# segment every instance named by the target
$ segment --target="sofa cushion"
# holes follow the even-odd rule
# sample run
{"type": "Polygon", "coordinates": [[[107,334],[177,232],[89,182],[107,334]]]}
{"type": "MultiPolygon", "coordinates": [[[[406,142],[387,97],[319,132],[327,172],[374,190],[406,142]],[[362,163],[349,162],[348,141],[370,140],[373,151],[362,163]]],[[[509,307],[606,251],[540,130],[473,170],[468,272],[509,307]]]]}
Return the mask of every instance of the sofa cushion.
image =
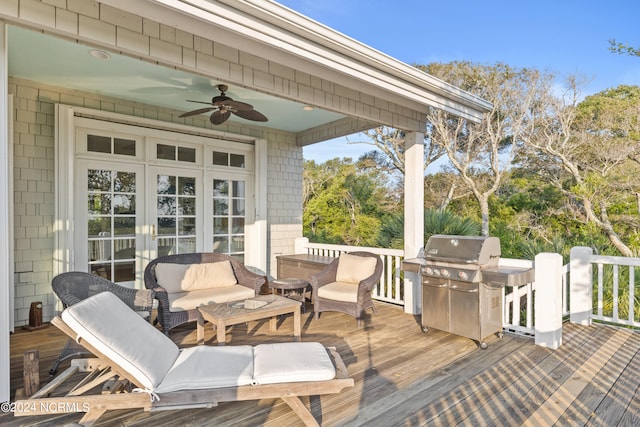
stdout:
{"type": "Polygon", "coordinates": [[[212,303],[221,303],[256,297],[255,291],[247,287],[240,285],[229,286],[188,292],[168,293],[169,305],[170,312],[176,312],[188,310],[192,310],[198,307],[212,303]]]}
{"type": "Polygon", "coordinates": [[[220,262],[193,264],[158,263],[155,268],[155,272],[157,283],[161,286],[166,289],[168,293],[172,293],[201,290],[219,287],[230,286],[238,283],[231,264],[229,260],[218,261],[220,262]]]}
{"type": "Polygon", "coordinates": [[[254,360],[253,347],[249,346],[197,346],[182,349],[175,363],[163,380],[154,391],[160,393],[188,389],[203,389],[240,386],[253,383],[254,360]]]}
{"type": "Polygon", "coordinates": [[[187,270],[181,284],[182,291],[190,291],[201,290],[219,287],[230,286],[237,284],[237,280],[230,261],[226,260],[220,262],[196,264],[191,264],[187,270]]]}
{"type": "Polygon", "coordinates": [[[332,282],[318,288],[318,297],[338,301],[357,303],[357,297],[358,287],[355,283],[337,282],[332,282]]]}
{"type": "Polygon", "coordinates": [[[181,284],[186,272],[190,265],[188,264],[166,263],[158,263],[155,267],[155,274],[158,285],[164,288],[169,294],[178,292],[182,292],[181,284]]]}
{"type": "Polygon", "coordinates": [[[178,357],[179,349],[171,340],[132,310],[111,292],[103,292],[71,306],[62,312],[61,317],[80,337],[129,373],[145,388],[153,389],[161,382],[178,357]]]}
{"type": "Polygon", "coordinates": [[[322,344],[315,342],[293,342],[293,343],[261,344],[254,347],[254,380],[256,384],[265,384],[310,381],[323,381],[335,378],[336,371],[327,351],[322,344]]]}
{"type": "Polygon", "coordinates": [[[339,258],[335,281],[340,282],[357,284],[374,273],[377,261],[375,258],[346,254],[342,254],[339,258]]]}

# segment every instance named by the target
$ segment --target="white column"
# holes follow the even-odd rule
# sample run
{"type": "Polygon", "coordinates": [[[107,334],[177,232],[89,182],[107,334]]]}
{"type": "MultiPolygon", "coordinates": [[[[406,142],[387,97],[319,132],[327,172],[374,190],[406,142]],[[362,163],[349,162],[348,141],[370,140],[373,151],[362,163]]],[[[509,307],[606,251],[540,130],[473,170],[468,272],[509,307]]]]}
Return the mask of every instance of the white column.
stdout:
{"type": "Polygon", "coordinates": [[[10,402],[10,328],[13,323],[12,296],[11,288],[12,284],[11,251],[13,241],[8,237],[12,235],[10,224],[12,214],[11,199],[11,180],[12,174],[9,144],[12,140],[9,134],[10,127],[8,121],[9,112],[8,91],[8,62],[7,39],[7,25],[0,22],[0,235],[6,236],[0,240],[0,360],[4,361],[0,365],[0,402],[10,402]]]}
{"type": "Polygon", "coordinates": [[[562,282],[562,256],[555,253],[539,253],[535,258],[535,344],[541,346],[553,349],[559,348],[562,344],[562,313],[563,309],[562,282]]]}
{"type": "Polygon", "coordinates": [[[570,322],[584,325],[590,325],[593,308],[593,301],[592,266],[590,259],[593,252],[591,248],[587,247],[573,247],[570,252],[570,301],[570,322]]]}
{"type": "Polygon", "coordinates": [[[255,218],[254,223],[246,226],[246,234],[250,237],[245,244],[245,265],[257,274],[267,275],[268,265],[267,261],[269,257],[267,242],[267,232],[268,228],[267,219],[268,214],[267,205],[267,183],[268,179],[267,156],[267,140],[260,139],[255,141],[255,179],[254,183],[255,203],[255,218]]]}
{"type": "MultiPolygon", "coordinates": [[[[405,167],[404,190],[405,194],[404,211],[404,258],[415,258],[420,248],[424,246],[424,134],[416,132],[408,132],[405,137],[405,167]]],[[[421,280],[419,274],[404,271],[404,309],[406,313],[417,314],[421,313],[422,300],[421,280]]]]}

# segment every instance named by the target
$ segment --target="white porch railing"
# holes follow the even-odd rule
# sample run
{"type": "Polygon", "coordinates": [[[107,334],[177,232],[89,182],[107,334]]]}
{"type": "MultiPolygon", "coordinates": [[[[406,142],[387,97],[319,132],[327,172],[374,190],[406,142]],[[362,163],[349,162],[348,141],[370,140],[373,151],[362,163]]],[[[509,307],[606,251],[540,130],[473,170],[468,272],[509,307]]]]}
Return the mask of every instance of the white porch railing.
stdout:
{"type": "Polygon", "coordinates": [[[640,284],[636,284],[636,268],[640,267],[640,259],[627,257],[594,255],[590,248],[582,247],[572,248],[571,277],[571,303],[570,312],[571,320],[577,323],[589,323],[594,320],[620,325],[640,328],[640,284]],[[575,280],[574,275],[590,279],[587,284],[585,280],[575,280]]]}
{"type": "MultiPolygon", "coordinates": [[[[535,332],[533,314],[535,281],[518,287],[503,288],[503,328],[507,331],[521,335],[530,336],[534,336],[535,332]]],[[[533,261],[527,260],[501,258],[499,262],[499,266],[506,267],[533,268],[533,261]]]]}
{"type": "Polygon", "coordinates": [[[378,300],[400,305],[404,305],[404,296],[401,272],[401,264],[404,254],[403,250],[366,247],[357,247],[351,246],[309,243],[308,239],[296,239],[296,253],[304,253],[324,256],[337,257],[342,253],[356,251],[366,251],[374,253],[381,257],[383,264],[383,271],[381,279],[379,283],[372,291],[372,298],[378,300]]]}
{"type": "MultiPolygon", "coordinates": [[[[568,317],[575,323],[590,324],[592,320],[605,322],[616,325],[640,328],[640,284],[636,285],[636,268],[640,268],[640,258],[593,255],[590,248],[579,247],[571,249],[571,262],[563,266],[557,253],[547,258],[541,254],[536,257],[536,261],[500,258],[500,266],[508,267],[535,268],[543,274],[544,280],[537,286],[535,281],[518,287],[504,288],[503,327],[507,331],[521,335],[535,337],[553,345],[561,344],[561,319],[568,317]],[[536,315],[545,323],[536,325],[536,315]],[[546,320],[549,315],[555,319],[546,320]]],[[[383,275],[379,285],[374,289],[373,298],[400,305],[404,305],[404,287],[401,266],[404,251],[390,249],[309,243],[307,239],[297,239],[296,244],[296,253],[305,253],[336,257],[345,252],[360,250],[372,252],[381,256],[384,267],[383,275]]]]}

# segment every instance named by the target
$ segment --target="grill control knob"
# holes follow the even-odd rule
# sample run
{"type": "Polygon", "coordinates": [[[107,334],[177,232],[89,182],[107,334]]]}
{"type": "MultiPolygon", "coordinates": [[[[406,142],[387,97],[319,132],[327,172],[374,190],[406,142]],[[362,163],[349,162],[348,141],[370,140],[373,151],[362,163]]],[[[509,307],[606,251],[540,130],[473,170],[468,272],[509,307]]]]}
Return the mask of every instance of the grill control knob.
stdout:
{"type": "Polygon", "coordinates": [[[465,280],[468,279],[468,274],[466,272],[462,271],[458,272],[458,278],[465,280]]]}
{"type": "Polygon", "coordinates": [[[431,267],[424,267],[423,269],[423,273],[428,275],[432,275],[433,273],[433,271],[431,267]]]}
{"type": "Polygon", "coordinates": [[[444,269],[441,270],[441,275],[444,277],[448,277],[450,276],[450,272],[448,270],[444,269]]]}

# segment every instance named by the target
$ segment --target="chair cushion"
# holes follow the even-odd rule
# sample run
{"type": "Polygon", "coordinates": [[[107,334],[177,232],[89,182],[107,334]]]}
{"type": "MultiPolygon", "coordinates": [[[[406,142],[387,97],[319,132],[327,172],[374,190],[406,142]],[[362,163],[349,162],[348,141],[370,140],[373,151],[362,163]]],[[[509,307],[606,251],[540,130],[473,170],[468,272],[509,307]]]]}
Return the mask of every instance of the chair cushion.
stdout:
{"type": "Polygon", "coordinates": [[[146,388],[153,389],[161,382],[178,357],[179,349],[171,340],[132,310],[116,296],[110,292],[103,292],[71,306],[62,312],[61,316],[64,322],[76,332],[80,337],[134,377],[138,382],[146,388]]]}
{"type": "Polygon", "coordinates": [[[181,311],[192,310],[198,307],[212,303],[221,303],[252,298],[256,296],[253,289],[240,285],[229,286],[188,292],[168,293],[169,305],[170,312],[177,312],[181,311]]]}
{"type": "Polygon", "coordinates": [[[160,393],[188,389],[203,389],[240,386],[251,384],[253,380],[254,362],[253,346],[197,346],[183,349],[177,359],[174,365],[169,371],[164,379],[154,391],[160,393]]]}
{"type": "Polygon", "coordinates": [[[342,282],[332,282],[318,288],[318,297],[331,300],[355,303],[357,303],[357,296],[358,288],[357,284],[342,282]]]}
{"type": "Polygon", "coordinates": [[[352,283],[356,284],[374,274],[377,261],[376,258],[368,256],[361,256],[346,254],[342,254],[339,258],[336,276],[336,281],[339,282],[352,283]]]}
{"type": "Polygon", "coordinates": [[[326,350],[322,344],[315,342],[294,342],[290,343],[262,344],[254,347],[254,384],[265,384],[310,381],[323,381],[335,378],[335,368],[326,350]]]}
{"type": "Polygon", "coordinates": [[[191,291],[209,289],[219,287],[231,286],[237,284],[237,280],[231,264],[229,260],[219,261],[219,262],[195,264],[158,263],[155,268],[156,279],[159,285],[166,289],[168,293],[191,291]]]}

